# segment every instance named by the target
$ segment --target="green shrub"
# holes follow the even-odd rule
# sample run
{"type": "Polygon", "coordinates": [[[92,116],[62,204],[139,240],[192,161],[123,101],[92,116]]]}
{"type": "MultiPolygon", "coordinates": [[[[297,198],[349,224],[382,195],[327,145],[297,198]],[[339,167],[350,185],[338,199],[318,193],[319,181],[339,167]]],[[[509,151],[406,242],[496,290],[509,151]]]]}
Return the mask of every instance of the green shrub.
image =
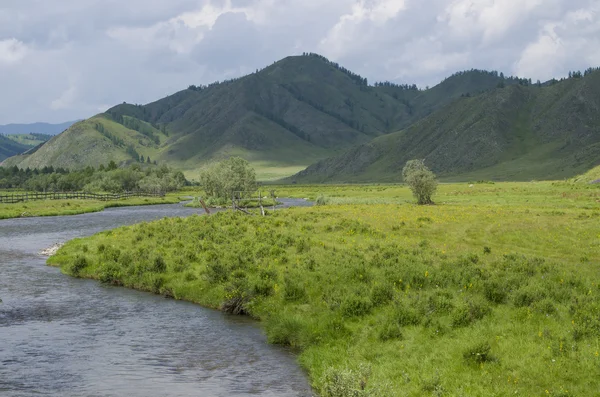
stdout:
{"type": "Polygon", "coordinates": [[[274,281],[271,279],[260,279],[254,284],[253,289],[253,293],[254,295],[266,297],[271,296],[274,294],[274,281]]]}
{"type": "Polygon", "coordinates": [[[133,264],[134,258],[133,260],[133,256],[129,251],[125,251],[127,252],[122,253],[119,258],[119,262],[122,266],[127,267],[131,266],[133,264]]]}
{"type": "Polygon", "coordinates": [[[317,196],[315,203],[315,205],[319,206],[323,206],[328,205],[330,200],[325,196],[323,194],[319,194],[319,196],[317,196]]]}
{"type": "Polygon", "coordinates": [[[192,272],[190,271],[184,275],[184,280],[188,282],[195,281],[199,278],[192,272]]]}
{"type": "Polygon", "coordinates": [[[533,308],[538,312],[547,315],[552,315],[556,313],[557,311],[553,301],[549,299],[544,299],[542,300],[534,303],[533,308]]]}
{"type": "Polygon", "coordinates": [[[321,395],[324,397],[367,397],[373,395],[366,389],[371,373],[370,367],[362,365],[358,370],[332,368],[328,368],[324,373],[321,379],[321,395]]]}
{"type": "Polygon", "coordinates": [[[122,285],[121,276],[121,270],[120,266],[114,263],[107,263],[102,265],[99,271],[99,279],[102,283],[120,286],[122,285]]]}
{"type": "Polygon", "coordinates": [[[407,307],[404,303],[401,302],[395,306],[394,311],[394,318],[399,326],[410,326],[419,325],[421,322],[421,318],[417,312],[417,311],[411,308],[407,307]]]}
{"type": "Polygon", "coordinates": [[[497,304],[501,304],[505,302],[508,296],[507,285],[498,281],[492,280],[484,282],[484,295],[489,302],[497,304]]]}
{"type": "Polygon", "coordinates": [[[390,319],[384,323],[379,330],[378,336],[381,341],[396,340],[401,340],[403,337],[402,329],[398,322],[390,319]]]}
{"type": "Polygon", "coordinates": [[[463,352],[463,357],[466,362],[473,364],[479,364],[496,361],[496,359],[491,353],[491,348],[490,344],[486,342],[481,342],[483,343],[478,343],[470,347],[463,352]]]}
{"type": "Polygon", "coordinates": [[[530,306],[534,303],[545,298],[547,294],[541,288],[536,285],[532,286],[528,286],[524,287],[517,291],[514,297],[514,305],[517,307],[525,307],[530,306]]]}
{"type": "Polygon", "coordinates": [[[378,307],[384,305],[388,303],[393,299],[394,295],[394,285],[385,283],[387,284],[377,284],[372,288],[371,293],[371,301],[374,307],[378,307]]]}
{"type": "Polygon", "coordinates": [[[298,348],[303,345],[301,334],[304,327],[304,322],[301,320],[295,317],[279,315],[274,315],[267,318],[265,326],[266,328],[267,338],[270,343],[298,348]]]}
{"type": "Polygon", "coordinates": [[[206,277],[209,282],[217,284],[223,282],[227,281],[229,276],[227,268],[219,262],[215,262],[209,263],[208,262],[206,270],[206,277]]]}
{"type": "Polygon", "coordinates": [[[72,276],[78,277],[83,269],[89,265],[85,256],[77,256],[69,268],[68,271],[72,276]]]}
{"type": "Polygon", "coordinates": [[[288,275],[284,280],[284,299],[289,302],[296,302],[304,300],[306,296],[305,288],[297,281],[293,279],[288,275]]]}
{"type": "Polygon", "coordinates": [[[464,327],[469,325],[476,321],[481,319],[491,312],[490,308],[482,302],[474,300],[470,300],[465,302],[458,306],[452,311],[451,316],[451,322],[452,326],[456,328],[460,327],[464,327]]]}
{"type": "Polygon", "coordinates": [[[163,273],[167,270],[167,266],[166,263],[164,259],[161,255],[157,255],[154,259],[152,269],[152,271],[159,273],[163,273]]]}
{"type": "Polygon", "coordinates": [[[454,307],[453,298],[451,293],[443,291],[436,291],[428,297],[427,302],[427,306],[426,310],[433,313],[442,314],[450,313],[454,307]]]}
{"type": "Polygon", "coordinates": [[[363,316],[369,313],[373,307],[372,303],[370,299],[358,296],[351,296],[343,301],[341,306],[341,310],[344,317],[358,317],[363,316]]]}

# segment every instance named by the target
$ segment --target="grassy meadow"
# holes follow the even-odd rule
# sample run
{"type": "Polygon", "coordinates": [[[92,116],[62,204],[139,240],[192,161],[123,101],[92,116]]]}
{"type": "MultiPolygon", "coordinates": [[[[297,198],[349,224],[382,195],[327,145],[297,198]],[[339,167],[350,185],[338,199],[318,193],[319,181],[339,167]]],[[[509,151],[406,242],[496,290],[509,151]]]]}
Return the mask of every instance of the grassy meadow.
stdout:
{"type": "Polygon", "coordinates": [[[106,208],[117,207],[146,205],[167,204],[172,204],[180,202],[179,198],[172,194],[162,197],[138,197],[122,200],[109,201],[89,200],[38,200],[12,204],[0,203],[0,219],[5,219],[23,217],[48,216],[73,215],[101,211],[106,208]]]}
{"type": "Polygon", "coordinates": [[[585,396],[599,392],[600,382],[600,187],[560,182],[467,184],[441,185],[433,206],[416,206],[407,187],[395,185],[293,186],[275,187],[278,196],[318,199],[328,205],[271,212],[265,217],[223,212],[212,216],[166,219],[117,229],[67,243],[48,263],[60,267],[64,273],[187,300],[235,314],[246,314],[261,320],[270,342],[295,348],[317,392],[324,396],[585,396]]]}

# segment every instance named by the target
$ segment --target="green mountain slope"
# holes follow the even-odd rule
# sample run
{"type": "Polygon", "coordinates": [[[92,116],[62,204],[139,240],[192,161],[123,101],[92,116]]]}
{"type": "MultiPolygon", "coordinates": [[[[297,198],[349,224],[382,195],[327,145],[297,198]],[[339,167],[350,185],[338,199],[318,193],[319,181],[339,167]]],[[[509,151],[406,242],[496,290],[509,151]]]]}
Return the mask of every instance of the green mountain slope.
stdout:
{"type": "Polygon", "coordinates": [[[3,167],[16,165],[22,168],[41,168],[49,165],[71,169],[76,169],[89,165],[97,167],[101,164],[106,164],[111,160],[120,163],[127,163],[139,160],[139,156],[149,157],[153,160],[160,155],[160,146],[167,138],[162,132],[143,122],[126,118],[137,130],[125,126],[114,121],[105,115],[99,115],[85,121],[79,122],[67,130],[26,154],[9,158],[2,163],[3,167]]]}
{"type": "Polygon", "coordinates": [[[432,89],[419,91],[414,87],[383,84],[370,87],[365,79],[316,54],[286,58],[262,70],[245,77],[204,87],[193,87],[144,106],[121,104],[85,122],[77,124],[33,153],[8,160],[5,164],[17,164],[21,167],[50,165],[75,168],[106,163],[111,160],[119,162],[134,161],[135,153],[181,168],[192,178],[203,163],[231,155],[239,155],[249,160],[256,168],[262,180],[291,175],[317,161],[339,153],[344,150],[406,127],[462,96],[492,89],[502,82],[514,85],[518,80],[500,78],[498,74],[474,70],[454,75],[432,89]],[[136,136],[144,129],[160,140],[150,145],[139,142],[136,136]],[[105,135],[96,130],[93,124],[99,121],[103,124],[105,135]],[[112,141],[105,134],[115,137],[112,141]],[[115,144],[119,139],[125,143],[115,144]]]}
{"type": "Polygon", "coordinates": [[[304,182],[363,181],[398,181],[404,164],[410,159],[423,158],[434,171],[447,180],[464,179],[528,180],[570,177],[586,171],[600,163],[600,71],[581,78],[574,78],[546,86],[528,86],[514,85],[492,90],[475,97],[463,97],[403,130],[377,138],[368,143],[354,147],[340,155],[323,160],[294,176],[291,180],[304,182]]]}
{"type": "Polygon", "coordinates": [[[10,139],[6,136],[0,135],[0,162],[7,158],[24,152],[32,146],[22,144],[10,139]]]}
{"type": "Polygon", "coordinates": [[[583,183],[587,183],[600,184],[600,166],[598,166],[581,175],[576,176],[573,180],[574,182],[583,183]]]}

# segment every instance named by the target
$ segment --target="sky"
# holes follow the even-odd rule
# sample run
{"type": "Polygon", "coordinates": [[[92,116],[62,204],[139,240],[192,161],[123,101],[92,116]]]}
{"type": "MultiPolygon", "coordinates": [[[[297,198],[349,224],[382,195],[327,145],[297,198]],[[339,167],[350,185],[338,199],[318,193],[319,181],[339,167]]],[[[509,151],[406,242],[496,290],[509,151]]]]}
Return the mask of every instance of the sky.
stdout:
{"type": "Polygon", "coordinates": [[[453,72],[474,68],[493,70],[541,81],[566,76],[569,70],[582,70],[590,66],[600,66],[600,0],[204,0],[0,0],[0,123],[59,122],[90,117],[118,103],[148,103],[183,89],[192,84],[197,85],[244,75],[288,56],[311,52],[319,53],[374,82],[387,80],[432,87],[453,72]]]}

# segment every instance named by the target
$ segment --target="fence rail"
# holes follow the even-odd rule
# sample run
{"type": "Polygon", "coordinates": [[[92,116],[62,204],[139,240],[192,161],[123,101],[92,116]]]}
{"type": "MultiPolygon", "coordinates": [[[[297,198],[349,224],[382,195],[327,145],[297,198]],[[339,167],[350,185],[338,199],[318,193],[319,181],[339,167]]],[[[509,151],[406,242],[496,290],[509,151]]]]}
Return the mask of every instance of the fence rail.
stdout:
{"type": "Polygon", "coordinates": [[[123,200],[134,197],[165,197],[165,192],[127,192],[116,194],[105,194],[82,192],[49,192],[45,193],[37,192],[26,192],[28,193],[16,194],[0,194],[0,203],[16,203],[37,200],[53,200],[76,199],[88,200],[109,201],[123,200]]]}

